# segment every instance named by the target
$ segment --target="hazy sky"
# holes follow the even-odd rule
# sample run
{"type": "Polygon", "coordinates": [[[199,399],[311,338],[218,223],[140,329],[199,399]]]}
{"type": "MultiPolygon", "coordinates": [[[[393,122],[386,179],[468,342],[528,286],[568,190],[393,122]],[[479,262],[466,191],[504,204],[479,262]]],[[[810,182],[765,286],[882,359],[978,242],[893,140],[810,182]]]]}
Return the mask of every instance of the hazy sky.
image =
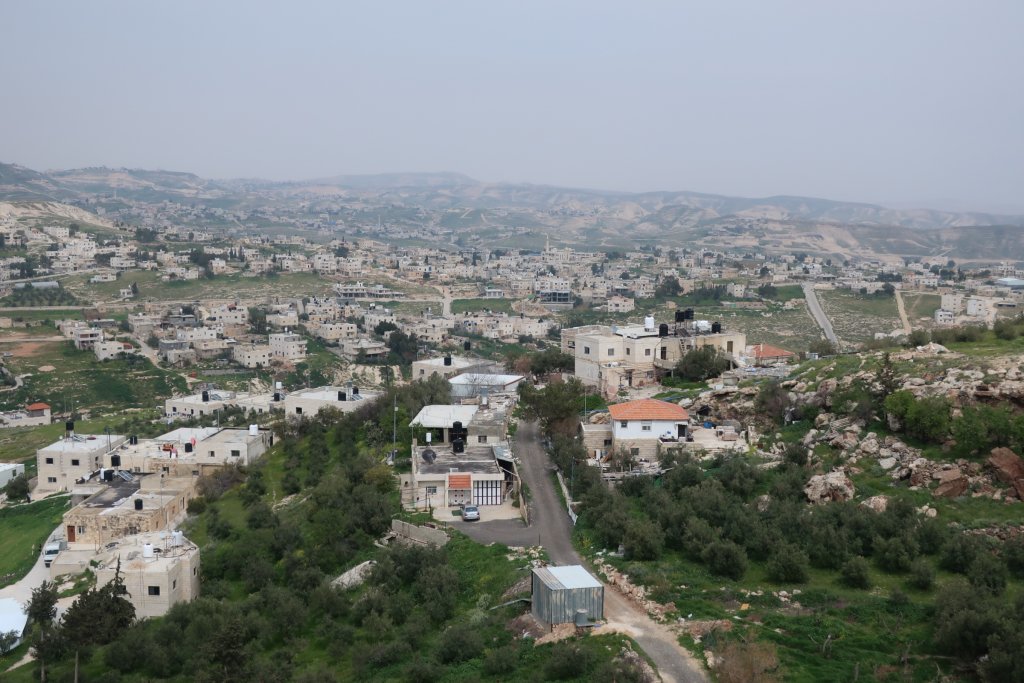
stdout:
{"type": "Polygon", "coordinates": [[[207,177],[313,178],[344,173],[452,170],[490,181],[518,181],[623,190],[681,189],[751,196],[794,194],[875,202],[1002,211],[1024,211],[1024,3],[1019,0],[744,1],[672,2],[495,2],[277,2],[41,2],[11,0],[0,4],[0,160],[45,169],[101,165],[188,170],[207,177]]]}

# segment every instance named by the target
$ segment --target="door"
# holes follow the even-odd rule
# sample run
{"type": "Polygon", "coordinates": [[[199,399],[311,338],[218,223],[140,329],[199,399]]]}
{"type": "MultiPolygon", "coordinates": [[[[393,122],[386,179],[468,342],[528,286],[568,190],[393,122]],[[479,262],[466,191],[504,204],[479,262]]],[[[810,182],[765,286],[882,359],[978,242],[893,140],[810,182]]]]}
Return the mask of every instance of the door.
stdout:
{"type": "Polygon", "coordinates": [[[68,542],[75,542],[76,538],[75,533],[76,530],[74,525],[67,525],[67,538],[68,542]]]}

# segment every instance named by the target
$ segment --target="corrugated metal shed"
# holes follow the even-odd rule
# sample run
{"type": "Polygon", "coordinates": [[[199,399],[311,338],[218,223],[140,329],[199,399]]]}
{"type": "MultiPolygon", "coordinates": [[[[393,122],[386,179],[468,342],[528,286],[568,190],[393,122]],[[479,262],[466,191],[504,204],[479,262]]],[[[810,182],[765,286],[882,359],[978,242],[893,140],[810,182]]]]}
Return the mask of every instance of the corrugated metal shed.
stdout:
{"type": "Polygon", "coordinates": [[[577,610],[586,610],[589,620],[603,620],[604,586],[580,565],[558,567],[542,567],[533,569],[532,590],[532,613],[539,620],[550,624],[571,623],[575,621],[577,610]]]}

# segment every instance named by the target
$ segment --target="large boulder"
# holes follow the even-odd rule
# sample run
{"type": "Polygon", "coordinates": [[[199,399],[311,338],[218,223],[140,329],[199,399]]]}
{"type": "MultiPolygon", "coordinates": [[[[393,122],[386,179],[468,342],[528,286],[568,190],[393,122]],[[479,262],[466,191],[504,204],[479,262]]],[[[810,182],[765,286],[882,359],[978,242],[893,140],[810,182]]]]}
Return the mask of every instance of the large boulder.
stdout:
{"type": "Polygon", "coordinates": [[[935,478],[939,480],[939,484],[933,491],[933,497],[954,498],[959,497],[965,493],[969,485],[968,479],[959,468],[948,469],[934,474],[935,478]]]}
{"type": "Polygon", "coordinates": [[[996,477],[1002,481],[1013,486],[1019,498],[1024,499],[1024,461],[1009,448],[1001,447],[992,450],[987,462],[994,470],[996,477]]]}
{"type": "Polygon", "coordinates": [[[804,491],[810,503],[821,504],[829,502],[851,500],[855,493],[854,484],[843,470],[835,470],[826,474],[813,476],[805,486],[804,491]]]}
{"type": "Polygon", "coordinates": [[[369,560],[357,565],[336,578],[331,582],[333,587],[339,588],[344,590],[356,587],[362,584],[369,578],[377,563],[373,560],[369,560]]]}

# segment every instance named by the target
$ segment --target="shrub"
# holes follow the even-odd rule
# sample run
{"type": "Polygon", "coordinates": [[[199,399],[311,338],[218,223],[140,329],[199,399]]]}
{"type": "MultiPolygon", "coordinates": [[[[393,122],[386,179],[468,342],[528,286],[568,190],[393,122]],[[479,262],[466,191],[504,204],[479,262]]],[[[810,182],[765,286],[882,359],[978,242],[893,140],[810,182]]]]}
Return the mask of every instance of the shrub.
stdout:
{"type": "Polygon", "coordinates": [[[593,654],[588,650],[575,643],[560,642],[555,644],[552,651],[552,655],[545,668],[543,677],[547,680],[567,680],[585,677],[586,673],[593,667],[593,654]]]}
{"type": "Polygon", "coordinates": [[[769,558],[766,569],[769,579],[781,583],[803,583],[807,581],[809,576],[809,561],[806,553],[793,544],[780,544],[769,558]]]}
{"type": "Polygon", "coordinates": [[[730,361],[715,347],[711,345],[689,350],[679,361],[675,368],[675,374],[683,379],[691,381],[701,381],[719,376],[731,367],[730,361]]]}
{"type": "Polygon", "coordinates": [[[935,642],[942,650],[967,660],[974,660],[987,652],[989,638],[999,630],[999,615],[988,600],[979,598],[975,590],[962,581],[958,581],[941,591],[936,602],[935,625],[935,642]]]}
{"type": "Polygon", "coordinates": [[[874,556],[880,568],[889,572],[904,572],[910,569],[916,554],[917,549],[911,537],[894,536],[886,539],[879,538],[874,541],[874,556]]]}
{"type": "Polygon", "coordinates": [[[623,542],[627,556],[632,559],[641,560],[655,560],[660,557],[664,548],[664,534],[660,526],[649,520],[634,519],[629,522],[623,542]]]}
{"type": "Polygon", "coordinates": [[[840,572],[842,582],[846,585],[853,588],[867,589],[871,586],[870,577],[870,569],[867,560],[859,556],[848,559],[842,566],[840,572]]]}
{"type": "Polygon", "coordinates": [[[469,623],[457,623],[446,630],[442,636],[437,652],[438,659],[445,664],[450,664],[476,658],[483,650],[483,640],[478,628],[474,625],[469,623]]]}
{"type": "Polygon", "coordinates": [[[1024,536],[1018,536],[1005,542],[1003,546],[1003,557],[1008,569],[1012,576],[1019,579],[1024,577],[1024,536]]]}
{"type": "Polygon", "coordinates": [[[974,537],[962,534],[958,534],[949,538],[942,548],[940,558],[940,566],[948,571],[965,574],[981,552],[981,542],[974,537]]]}
{"type": "Polygon", "coordinates": [[[712,573],[721,576],[735,580],[742,579],[747,567],[747,557],[743,548],[731,541],[718,540],[708,545],[702,554],[702,558],[712,573]]]}
{"type": "Polygon", "coordinates": [[[994,596],[999,596],[1005,591],[1007,582],[1007,570],[1005,564],[988,552],[981,552],[970,565],[967,574],[971,586],[981,592],[994,596]]]}
{"type": "Polygon", "coordinates": [[[911,564],[910,571],[909,585],[919,590],[929,590],[933,586],[935,575],[934,570],[930,562],[922,558],[919,558],[911,564]]]}

